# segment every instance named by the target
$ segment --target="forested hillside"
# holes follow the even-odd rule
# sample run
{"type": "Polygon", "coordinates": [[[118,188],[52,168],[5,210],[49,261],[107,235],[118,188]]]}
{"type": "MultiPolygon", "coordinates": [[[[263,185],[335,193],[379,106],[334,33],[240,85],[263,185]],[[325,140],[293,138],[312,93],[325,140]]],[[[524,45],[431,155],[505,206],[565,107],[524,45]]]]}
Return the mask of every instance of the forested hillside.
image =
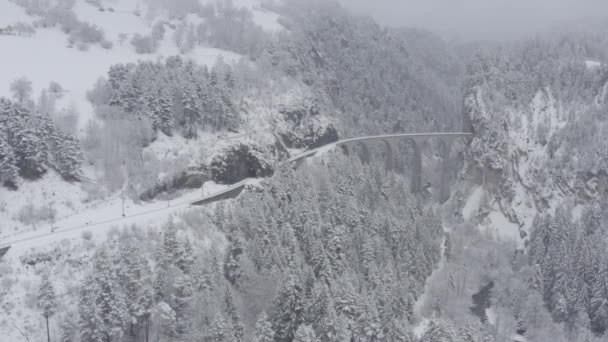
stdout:
{"type": "Polygon", "coordinates": [[[585,23],[535,37],[507,42],[452,42],[423,29],[383,27],[368,17],[359,17],[333,1],[78,0],[0,0],[0,56],[25,61],[0,70],[9,91],[0,100],[0,252],[0,334],[11,341],[114,342],[148,341],[261,342],[421,342],[604,341],[608,327],[608,215],[608,65],[605,26],[585,23]],[[384,143],[350,155],[330,144],[340,139],[381,134],[472,131],[473,137],[454,142],[447,160],[433,138],[420,145],[423,179],[422,190],[415,194],[408,188],[411,149],[399,148],[402,164],[388,171],[384,143]],[[451,197],[443,204],[434,199],[440,165],[447,165],[451,197]],[[37,69],[31,47],[43,44],[55,66],[37,69]],[[247,184],[235,199],[221,192],[242,181],[247,184]],[[288,159],[327,144],[312,157],[287,164],[288,159]],[[202,206],[189,206],[214,193],[223,194],[202,206]]]}

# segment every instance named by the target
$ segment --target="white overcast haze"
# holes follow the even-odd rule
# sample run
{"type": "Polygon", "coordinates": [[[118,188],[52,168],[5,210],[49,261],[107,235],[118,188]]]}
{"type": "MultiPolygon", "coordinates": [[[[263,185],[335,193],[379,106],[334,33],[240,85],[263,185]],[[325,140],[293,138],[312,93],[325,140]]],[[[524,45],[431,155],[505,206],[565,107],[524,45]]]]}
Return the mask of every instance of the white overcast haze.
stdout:
{"type": "Polygon", "coordinates": [[[561,25],[565,22],[578,21],[608,17],[608,0],[339,0],[357,13],[370,15],[383,24],[391,26],[404,26],[430,29],[450,38],[470,39],[515,38],[530,34],[540,33],[561,25]]]}

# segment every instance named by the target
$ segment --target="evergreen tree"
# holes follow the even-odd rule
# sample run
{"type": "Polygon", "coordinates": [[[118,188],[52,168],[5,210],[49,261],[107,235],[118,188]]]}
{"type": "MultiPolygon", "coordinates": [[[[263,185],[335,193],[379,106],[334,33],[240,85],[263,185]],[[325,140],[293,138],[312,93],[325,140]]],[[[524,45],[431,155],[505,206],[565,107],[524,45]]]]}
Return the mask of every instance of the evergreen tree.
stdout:
{"type": "Polygon", "coordinates": [[[19,168],[21,175],[27,178],[36,178],[42,175],[47,170],[46,145],[36,133],[35,128],[25,128],[15,133],[15,137],[16,143],[14,147],[15,154],[17,161],[17,167],[19,168]]]}
{"type": "Polygon", "coordinates": [[[192,81],[186,80],[183,90],[183,98],[182,103],[184,110],[184,119],[183,123],[184,129],[184,138],[196,138],[198,126],[201,122],[202,116],[199,110],[200,108],[195,88],[192,81]]]}
{"type": "Polygon", "coordinates": [[[95,254],[93,268],[90,275],[86,278],[81,289],[81,293],[79,306],[80,314],[80,322],[79,326],[83,342],[109,342],[121,338],[128,323],[128,312],[123,292],[119,285],[113,262],[109,256],[105,246],[95,254]]]}
{"type": "Polygon", "coordinates": [[[49,319],[56,313],[57,303],[55,293],[53,286],[49,278],[48,274],[44,273],[41,278],[41,282],[38,294],[38,299],[37,304],[39,309],[41,309],[43,317],[45,318],[47,331],[47,340],[50,342],[50,338],[49,319]]]}
{"type": "Polygon", "coordinates": [[[458,336],[460,342],[477,342],[478,340],[472,326],[470,324],[466,324],[465,326],[460,329],[458,336]]]}
{"type": "Polygon", "coordinates": [[[171,93],[167,87],[161,87],[159,90],[158,95],[156,111],[156,115],[158,118],[158,127],[165,135],[172,136],[174,126],[173,107],[172,98],[171,93]]]}
{"type": "Polygon", "coordinates": [[[453,331],[451,327],[448,323],[439,323],[432,321],[426,333],[422,336],[421,342],[457,342],[457,338],[453,331]]]}
{"type": "Polygon", "coordinates": [[[229,288],[226,288],[225,295],[226,312],[232,324],[232,331],[235,342],[242,342],[244,338],[244,327],[237,312],[237,308],[235,304],[233,299],[232,294],[229,288]]]}
{"type": "Polygon", "coordinates": [[[181,270],[185,274],[189,274],[193,265],[194,261],[192,245],[187,238],[183,243],[178,244],[175,257],[175,264],[177,268],[181,270]]]}
{"type": "Polygon", "coordinates": [[[255,331],[253,337],[253,342],[274,342],[274,332],[271,324],[265,312],[262,312],[259,317],[256,323],[255,331]]]}
{"type": "Polygon", "coordinates": [[[241,256],[244,252],[244,248],[241,237],[236,233],[231,239],[225,258],[224,267],[224,273],[225,277],[231,284],[235,285],[241,276],[242,272],[241,266],[240,262],[241,256]]]}
{"type": "Polygon", "coordinates": [[[605,332],[608,328],[608,259],[604,257],[599,273],[593,285],[592,291],[592,295],[590,303],[590,315],[593,330],[600,333],[605,332]]]}
{"type": "Polygon", "coordinates": [[[60,329],[59,338],[59,342],[74,342],[75,338],[76,327],[69,314],[64,314],[61,318],[59,327],[60,329]]]}
{"type": "Polygon", "coordinates": [[[14,182],[18,175],[18,169],[14,152],[12,148],[4,138],[0,136],[0,183],[10,183],[14,182]]]}
{"type": "Polygon", "coordinates": [[[136,321],[143,325],[145,340],[147,342],[149,341],[149,337],[150,321],[153,311],[154,305],[154,292],[152,286],[145,284],[141,289],[134,307],[135,311],[134,313],[136,321]]]}
{"type": "Polygon", "coordinates": [[[61,140],[55,152],[55,159],[57,171],[66,179],[73,179],[77,177],[82,163],[84,159],[83,152],[79,143],[76,139],[70,136],[61,134],[61,140]]]}
{"type": "Polygon", "coordinates": [[[307,325],[301,325],[297,330],[293,342],[319,342],[312,327],[311,327],[307,325]]]}
{"type": "Polygon", "coordinates": [[[273,312],[271,318],[272,325],[275,332],[275,340],[279,342],[285,342],[292,341],[298,328],[304,321],[304,312],[306,305],[305,300],[305,296],[303,287],[297,279],[293,276],[286,280],[278,293],[274,303],[273,312]]]}
{"type": "Polygon", "coordinates": [[[357,310],[357,325],[359,332],[359,337],[368,341],[383,341],[384,335],[382,331],[380,319],[375,305],[367,298],[363,298],[357,310]]]}
{"type": "Polygon", "coordinates": [[[213,321],[211,325],[210,332],[211,342],[226,342],[230,341],[229,335],[229,329],[226,321],[221,314],[218,314],[213,321]]]}
{"type": "Polygon", "coordinates": [[[172,303],[172,307],[175,312],[177,333],[182,334],[187,331],[188,323],[186,315],[191,304],[192,297],[194,293],[193,290],[191,277],[184,275],[176,278],[173,284],[172,303]]]}

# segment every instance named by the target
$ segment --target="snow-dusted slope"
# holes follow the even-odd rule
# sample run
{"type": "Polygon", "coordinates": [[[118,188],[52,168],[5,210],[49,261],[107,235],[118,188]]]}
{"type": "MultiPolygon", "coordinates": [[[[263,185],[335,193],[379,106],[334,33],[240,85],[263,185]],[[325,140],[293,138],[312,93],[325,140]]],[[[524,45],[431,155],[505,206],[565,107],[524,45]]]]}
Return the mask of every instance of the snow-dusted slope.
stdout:
{"type": "MultiPolygon", "coordinates": [[[[160,42],[158,51],[153,54],[137,54],[129,40],[136,34],[149,34],[155,22],[168,20],[162,16],[151,18],[144,15],[144,2],[137,0],[118,0],[101,2],[105,5],[104,12],[84,0],[76,0],[73,10],[78,20],[97,26],[104,32],[104,39],[112,43],[111,49],[104,49],[98,44],[90,44],[87,51],[82,51],[75,47],[68,47],[68,36],[57,27],[53,28],[38,27],[35,34],[28,36],[0,35],[0,48],[2,52],[0,67],[0,96],[10,97],[9,82],[20,77],[26,77],[32,81],[34,91],[33,98],[37,99],[41,90],[47,87],[51,81],[57,82],[67,91],[64,97],[58,104],[59,109],[72,106],[79,115],[79,126],[82,130],[93,116],[93,110],[86,98],[86,93],[99,77],[105,75],[112,64],[135,62],[139,60],[156,60],[160,58],[180,54],[180,50],[173,41],[173,31],[170,26],[165,25],[166,32],[164,40],[160,42]]],[[[25,9],[8,0],[0,0],[0,28],[20,22],[32,24],[40,18],[27,15],[25,9]]],[[[185,56],[201,64],[212,65],[220,55],[229,63],[238,60],[241,56],[232,52],[198,46],[185,56]]],[[[274,31],[281,29],[277,21],[278,15],[261,8],[257,1],[238,1],[236,5],[251,9],[256,23],[266,29],[274,31]]]]}

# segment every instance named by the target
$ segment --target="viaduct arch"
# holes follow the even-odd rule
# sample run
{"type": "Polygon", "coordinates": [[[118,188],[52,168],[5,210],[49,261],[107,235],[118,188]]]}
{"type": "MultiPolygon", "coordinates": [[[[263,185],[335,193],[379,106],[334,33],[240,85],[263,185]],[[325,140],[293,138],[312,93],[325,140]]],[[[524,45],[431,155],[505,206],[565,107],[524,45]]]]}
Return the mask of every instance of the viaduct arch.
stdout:
{"type": "Polygon", "coordinates": [[[361,137],[341,140],[335,143],[336,146],[340,146],[347,155],[352,156],[357,147],[361,146],[364,155],[369,159],[369,153],[370,145],[374,143],[384,145],[386,149],[386,157],[385,164],[387,172],[395,170],[395,166],[400,162],[400,142],[405,141],[411,144],[414,153],[412,169],[413,169],[410,188],[415,193],[422,191],[422,148],[429,139],[439,139],[439,150],[441,161],[441,173],[439,193],[439,198],[441,202],[446,201],[450,196],[448,173],[449,168],[451,148],[456,140],[464,138],[471,138],[473,133],[413,133],[411,134],[399,134],[361,137]]]}

